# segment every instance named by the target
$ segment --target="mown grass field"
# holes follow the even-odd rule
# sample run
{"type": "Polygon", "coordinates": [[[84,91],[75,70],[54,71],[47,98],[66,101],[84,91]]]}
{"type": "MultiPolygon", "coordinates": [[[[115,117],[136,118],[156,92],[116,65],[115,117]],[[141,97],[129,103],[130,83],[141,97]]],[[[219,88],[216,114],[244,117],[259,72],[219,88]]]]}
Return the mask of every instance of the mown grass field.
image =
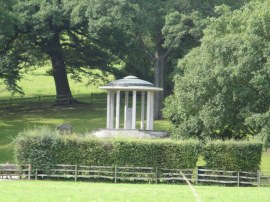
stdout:
{"type": "MultiPolygon", "coordinates": [[[[192,193],[187,185],[166,185],[144,184],[114,184],[96,183],[74,182],[39,181],[0,181],[1,202],[12,202],[16,201],[25,202],[87,202],[91,201],[100,202],[119,202],[123,201],[136,202],[149,202],[153,201],[158,202],[189,202],[196,201],[192,193]]],[[[270,187],[239,187],[195,186],[195,188],[199,196],[201,201],[206,202],[264,202],[269,201],[270,195],[270,187]]]]}
{"type": "MultiPolygon", "coordinates": [[[[48,74],[47,72],[50,68],[49,64],[48,66],[41,67],[34,70],[23,75],[23,77],[18,83],[19,86],[21,86],[26,96],[28,97],[40,95],[55,95],[55,90],[53,77],[48,74]]],[[[73,80],[71,80],[69,75],[69,82],[71,90],[74,95],[81,94],[89,94],[92,92],[102,92],[97,88],[100,86],[94,84],[87,86],[86,85],[88,81],[88,78],[84,77],[83,76],[82,82],[77,82],[73,80]]],[[[6,90],[5,86],[0,81],[0,98],[9,98],[10,96],[19,97],[21,96],[18,94],[12,95],[12,93],[6,90]]],[[[113,79],[112,77],[108,77],[109,80],[113,79]]]]}

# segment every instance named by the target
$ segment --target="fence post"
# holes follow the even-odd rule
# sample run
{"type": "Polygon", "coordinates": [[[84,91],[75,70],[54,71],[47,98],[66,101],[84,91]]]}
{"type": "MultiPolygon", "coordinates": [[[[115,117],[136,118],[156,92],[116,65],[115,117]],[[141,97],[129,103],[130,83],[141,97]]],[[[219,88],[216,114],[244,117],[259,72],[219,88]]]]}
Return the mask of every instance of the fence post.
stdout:
{"type": "Polygon", "coordinates": [[[37,167],[35,170],[35,180],[37,180],[37,167]]]}
{"type": "Polygon", "coordinates": [[[257,174],[257,186],[259,187],[261,183],[260,182],[260,171],[258,169],[257,174]]]}
{"type": "Polygon", "coordinates": [[[237,185],[239,188],[240,182],[240,171],[237,171],[237,185]]]}
{"type": "Polygon", "coordinates": [[[28,180],[32,179],[31,178],[31,164],[28,164],[28,180]]]}
{"type": "Polygon", "coordinates": [[[39,94],[38,99],[40,103],[41,101],[41,96],[39,94]]]}
{"type": "Polygon", "coordinates": [[[199,168],[197,166],[195,170],[196,174],[194,175],[196,175],[195,182],[197,186],[198,183],[198,176],[199,168]]]}
{"type": "Polygon", "coordinates": [[[115,178],[114,183],[117,183],[117,166],[115,164],[114,171],[114,180],[115,178]]]}
{"type": "Polygon", "coordinates": [[[12,102],[12,98],[10,98],[10,103],[9,103],[11,107],[12,102]]]}
{"type": "Polygon", "coordinates": [[[156,165],[155,176],[156,177],[155,182],[157,185],[158,181],[158,167],[156,165]]]}
{"type": "Polygon", "coordinates": [[[78,165],[76,163],[75,165],[75,183],[77,181],[78,169],[78,165]]]}

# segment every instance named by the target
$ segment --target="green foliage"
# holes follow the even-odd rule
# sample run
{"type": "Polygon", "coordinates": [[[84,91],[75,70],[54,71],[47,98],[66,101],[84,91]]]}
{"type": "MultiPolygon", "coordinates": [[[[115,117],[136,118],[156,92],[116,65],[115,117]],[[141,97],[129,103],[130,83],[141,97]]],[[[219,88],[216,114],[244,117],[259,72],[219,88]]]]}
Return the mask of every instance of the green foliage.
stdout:
{"type": "MultiPolygon", "coordinates": [[[[6,48],[4,47],[5,43],[3,43],[3,41],[7,41],[7,46],[9,46],[11,42],[11,40],[7,36],[14,35],[15,31],[14,26],[18,23],[14,13],[9,12],[10,9],[14,3],[14,1],[10,1],[0,0],[0,44],[1,42],[0,54],[4,53],[6,48]]],[[[14,50],[15,54],[9,53],[1,57],[0,62],[0,78],[7,87],[8,90],[12,90],[16,92],[21,92],[21,89],[16,85],[16,81],[20,78],[18,69],[10,68],[8,67],[12,66],[16,66],[17,65],[16,56],[16,50],[15,52],[14,50]]],[[[1,83],[0,85],[2,85],[2,81],[1,83]]]]}
{"type": "Polygon", "coordinates": [[[262,150],[262,144],[258,142],[242,141],[211,141],[206,144],[203,148],[203,156],[206,162],[206,167],[208,168],[217,169],[230,170],[255,171],[259,170],[261,160],[262,150]]]}
{"type": "Polygon", "coordinates": [[[175,84],[174,95],[166,100],[166,107],[164,111],[164,116],[170,119],[175,128],[176,134],[189,137],[193,136],[201,138],[209,137],[226,139],[231,138],[241,139],[251,135],[263,133],[264,135],[269,134],[270,86],[269,49],[269,34],[270,20],[269,1],[257,2],[250,3],[239,10],[231,11],[227,6],[221,6],[216,9],[218,13],[223,14],[219,17],[210,19],[208,27],[204,31],[204,35],[201,46],[192,50],[186,57],[179,62],[177,72],[174,78],[175,84]]]}
{"type": "MultiPolygon", "coordinates": [[[[4,78],[10,89],[17,91],[21,90],[16,84],[23,72],[30,71],[29,67],[37,67],[50,60],[52,64],[52,68],[63,68],[62,72],[53,70],[52,72],[56,80],[66,77],[66,71],[72,74],[73,79],[80,81],[82,74],[87,75],[90,81],[102,79],[104,75],[96,74],[91,70],[98,69],[108,73],[114,70],[112,63],[116,61],[116,55],[119,56],[121,48],[125,44],[120,42],[116,49],[116,41],[121,39],[111,36],[115,34],[123,37],[124,35],[116,30],[114,31],[107,29],[95,35],[88,33],[88,21],[90,21],[86,15],[86,10],[89,5],[83,1],[79,2],[74,0],[48,1],[44,0],[18,1],[6,1],[0,0],[1,7],[0,12],[0,41],[1,45],[0,50],[0,78],[4,78]]],[[[56,88],[62,88],[68,91],[68,83],[62,80],[59,87],[56,84],[56,88]]]]}
{"type": "Polygon", "coordinates": [[[54,158],[56,163],[76,164],[87,165],[112,165],[114,159],[112,155],[112,149],[113,145],[109,142],[103,141],[96,139],[74,136],[72,137],[61,137],[57,139],[57,143],[54,149],[54,158]]]}
{"type": "Polygon", "coordinates": [[[20,134],[16,140],[15,154],[19,164],[26,164],[30,163],[34,168],[38,167],[47,168],[51,165],[58,164],[70,164],[93,165],[107,165],[130,166],[145,166],[173,168],[195,168],[199,152],[199,146],[198,142],[193,140],[185,141],[142,139],[98,139],[85,136],[71,135],[59,135],[58,132],[45,128],[39,129],[28,130],[20,134]]]}
{"type": "Polygon", "coordinates": [[[191,1],[181,0],[169,0],[165,1],[161,0],[140,0],[136,1],[124,0],[116,0],[112,1],[104,0],[94,0],[94,2],[88,10],[90,16],[96,16],[90,20],[90,31],[103,30],[103,25],[112,26],[118,26],[129,36],[124,38],[125,41],[128,46],[125,52],[127,56],[121,58],[125,66],[126,72],[136,75],[147,80],[153,81],[157,87],[162,87],[164,91],[156,93],[158,94],[155,98],[156,107],[155,108],[155,118],[161,119],[161,115],[160,111],[163,106],[163,98],[172,91],[172,75],[176,62],[177,58],[182,57],[192,48],[199,45],[199,41],[203,34],[202,30],[205,26],[205,20],[208,16],[212,16],[215,5],[221,5],[224,3],[238,7],[244,4],[247,0],[240,0],[236,2],[233,0],[225,0],[215,1],[209,0],[205,1],[189,0],[191,1]]]}
{"type": "Polygon", "coordinates": [[[27,130],[20,133],[17,138],[16,140],[16,144],[15,151],[16,157],[20,163],[21,164],[30,164],[34,167],[32,168],[41,167],[47,170],[51,165],[55,164],[55,158],[53,158],[53,148],[55,147],[57,140],[57,136],[59,135],[57,131],[52,131],[47,127],[39,127],[41,128],[36,128],[31,130],[27,130]]]}
{"type": "Polygon", "coordinates": [[[115,156],[117,165],[132,166],[149,166],[156,167],[154,166],[169,168],[195,168],[198,157],[199,151],[199,147],[198,142],[190,140],[188,141],[183,141],[161,140],[141,140],[143,139],[135,140],[129,140],[124,139],[120,140],[114,140],[115,156]]]}

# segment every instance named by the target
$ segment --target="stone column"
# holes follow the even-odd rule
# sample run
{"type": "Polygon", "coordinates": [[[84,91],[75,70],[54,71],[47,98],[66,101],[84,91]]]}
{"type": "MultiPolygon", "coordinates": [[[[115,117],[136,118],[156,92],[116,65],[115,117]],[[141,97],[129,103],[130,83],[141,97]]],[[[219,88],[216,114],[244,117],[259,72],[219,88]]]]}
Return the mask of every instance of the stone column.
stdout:
{"type": "Polygon", "coordinates": [[[144,128],[144,123],[145,115],[143,114],[145,114],[144,110],[145,111],[144,107],[145,109],[145,92],[142,91],[141,94],[141,125],[140,129],[143,130],[144,128]]]}
{"type": "Polygon", "coordinates": [[[113,129],[114,127],[114,112],[115,98],[115,92],[111,91],[111,94],[110,99],[111,97],[110,102],[110,127],[108,128],[113,129]]]}
{"type": "Polygon", "coordinates": [[[120,128],[120,90],[117,90],[116,95],[116,117],[115,128],[118,129],[120,128]]]}
{"type": "Polygon", "coordinates": [[[153,107],[154,103],[154,92],[150,91],[148,91],[147,94],[147,117],[146,130],[153,130],[153,116],[154,116],[153,112],[154,106],[153,107]]]}
{"type": "Polygon", "coordinates": [[[150,92],[150,101],[151,99],[150,104],[151,108],[150,113],[150,126],[149,130],[153,130],[153,126],[154,116],[154,92],[152,92],[154,91],[150,92]]]}
{"type": "Polygon", "coordinates": [[[106,119],[107,117],[106,126],[107,129],[110,128],[110,111],[111,113],[110,107],[111,103],[110,105],[111,97],[111,91],[108,90],[107,95],[107,115],[106,119]]]}
{"type": "Polygon", "coordinates": [[[133,95],[132,106],[132,129],[136,129],[136,91],[133,91],[133,95]]]}
{"type": "Polygon", "coordinates": [[[128,95],[129,93],[127,90],[125,93],[125,99],[124,114],[124,129],[127,129],[127,115],[128,105],[129,99],[128,95]]]}

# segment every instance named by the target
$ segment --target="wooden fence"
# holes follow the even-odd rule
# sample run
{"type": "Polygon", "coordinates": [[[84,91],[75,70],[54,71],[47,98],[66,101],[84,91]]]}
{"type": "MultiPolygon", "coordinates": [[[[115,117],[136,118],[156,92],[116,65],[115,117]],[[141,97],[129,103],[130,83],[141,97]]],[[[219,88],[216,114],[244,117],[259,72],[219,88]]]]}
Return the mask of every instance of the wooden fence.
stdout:
{"type": "Polygon", "coordinates": [[[29,165],[24,166],[20,166],[16,164],[0,164],[0,179],[23,179],[27,178],[29,181],[31,178],[31,166],[29,165]]]}
{"type": "MultiPolygon", "coordinates": [[[[8,99],[0,99],[0,106],[6,108],[12,108],[22,106],[27,106],[36,107],[34,106],[40,107],[44,107],[48,106],[43,104],[50,104],[55,103],[56,99],[56,95],[41,95],[39,96],[28,97],[14,98],[12,97],[8,99]]],[[[106,94],[100,93],[91,93],[88,95],[75,97],[76,100],[87,103],[94,103],[103,101],[104,103],[106,100],[106,94]]],[[[62,107],[63,106],[69,107],[72,98],[66,95],[61,95],[57,97],[57,101],[61,103],[62,107]]]]}
{"type": "Polygon", "coordinates": [[[182,172],[189,181],[194,184],[218,184],[234,186],[270,186],[270,173],[253,172],[235,171],[214,170],[198,168],[194,169],[170,169],[164,168],[142,167],[129,167],[107,166],[96,166],[74,165],[65,165],[59,164],[46,170],[40,169],[32,169],[31,165],[21,166],[14,164],[0,164],[0,177],[6,179],[36,179],[34,180],[43,179],[52,179],[52,178],[79,181],[110,181],[115,183],[122,182],[133,182],[162,183],[185,183],[184,179],[180,172],[182,172]]]}

